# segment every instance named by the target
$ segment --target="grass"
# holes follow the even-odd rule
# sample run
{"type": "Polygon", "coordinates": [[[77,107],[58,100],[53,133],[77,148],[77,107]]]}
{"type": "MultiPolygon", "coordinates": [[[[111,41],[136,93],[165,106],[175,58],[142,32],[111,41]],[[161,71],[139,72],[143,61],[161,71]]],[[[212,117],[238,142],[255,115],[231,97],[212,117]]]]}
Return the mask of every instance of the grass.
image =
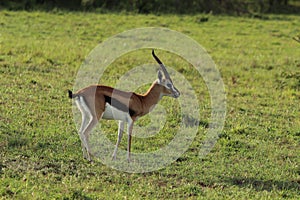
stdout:
{"type": "MultiPolygon", "coordinates": [[[[300,199],[300,147],[300,114],[299,110],[300,88],[300,74],[299,44],[291,38],[300,34],[300,16],[278,15],[268,15],[261,19],[221,16],[208,16],[208,22],[201,22],[202,15],[186,16],[164,15],[103,14],[70,12],[45,13],[41,12],[20,12],[0,11],[0,20],[0,71],[1,75],[0,100],[0,197],[7,199],[139,199],[300,199]],[[168,53],[159,52],[165,63],[185,75],[197,92],[200,108],[201,121],[197,135],[187,152],[169,166],[157,171],[140,174],[133,174],[117,171],[99,162],[89,163],[82,158],[80,143],[74,123],[71,102],[67,97],[66,90],[73,87],[77,71],[87,55],[97,44],[116,34],[129,29],[150,26],[165,27],[181,32],[193,38],[207,49],[220,70],[227,91],[227,109],[226,124],[214,149],[205,157],[199,160],[198,151],[206,131],[210,113],[210,98],[204,83],[194,78],[192,68],[180,58],[168,53]]],[[[158,148],[172,137],[172,133],[178,122],[177,111],[171,109],[167,118],[167,124],[162,133],[157,134],[153,141],[145,139],[133,139],[133,151],[141,152],[158,148]]],[[[108,77],[102,81],[106,84],[114,85],[117,78],[133,66],[149,61],[148,51],[137,51],[125,56],[114,62],[107,72],[108,77]]],[[[115,122],[103,123],[103,130],[111,140],[115,140],[117,128],[115,122]]],[[[176,101],[164,98],[162,105],[176,105],[176,101]]],[[[125,149],[127,139],[124,139],[120,147],[125,149]]],[[[147,124],[149,120],[146,116],[140,123],[147,124]]]]}

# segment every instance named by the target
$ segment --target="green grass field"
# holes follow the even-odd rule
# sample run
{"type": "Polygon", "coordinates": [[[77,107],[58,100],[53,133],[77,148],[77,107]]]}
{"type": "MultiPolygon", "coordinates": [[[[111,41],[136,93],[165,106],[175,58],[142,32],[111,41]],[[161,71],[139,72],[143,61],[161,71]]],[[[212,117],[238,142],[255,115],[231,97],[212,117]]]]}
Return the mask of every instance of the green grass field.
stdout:
{"type": "MultiPolygon", "coordinates": [[[[7,199],[204,199],[300,199],[300,111],[299,107],[300,93],[300,44],[291,38],[300,34],[300,16],[280,15],[267,15],[260,19],[241,17],[192,15],[194,16],[115,14],[103,14],[72,12],[20,12],[0,11],[0,77],[0,198],[7,199]],[[67,90],[72,89],[79,67],[89,53],[97,44],[118,33],[138,27],[165,27],[186,34],[205,47],[216,63],[224,81],[227,94],[227,113],[225,126],[216,145],[206,157],[199,159],[198,151],[206,131],[210,115],[210,98],[204,83],[193,79],[193,69],[181,59],[169,53],[160,51],[160,56],[166,64],[183,73],[196,89],[200,107],[201,121],[197,135],[189,149],[175,162],[161,170],[142,174],[133,174],[117,171],[99,162],[89,163],[82,156],[81,145],[73,119],[72,102],[67,97],[67,90]],[[208,17],[208,22],[201,22],[203,17],[208,17]]],[[[103,83],[113,86],[118,78],[132,67],[145,62],[154,62],[147,51],[141,50],[122,57],[112,64],[103,83]]],[[[171,140],[172,132],[177,123],[176,110],[171,112],[164,133],[159,133],[154,140],[133,139],[132,152],[141,152],[157,148],[171,140]]],[[[117,125],[112,122],[104,123],[104,131],[113,142],[117,139],[117,125]]],[[[173,99],[163,99],[162,105],[177,104],[173,99]]],[[[125,149],[127,141],[124,137],[120,148],[125,149]]],[[[146,116],[138,123],[148,123],[146,116]]]]}

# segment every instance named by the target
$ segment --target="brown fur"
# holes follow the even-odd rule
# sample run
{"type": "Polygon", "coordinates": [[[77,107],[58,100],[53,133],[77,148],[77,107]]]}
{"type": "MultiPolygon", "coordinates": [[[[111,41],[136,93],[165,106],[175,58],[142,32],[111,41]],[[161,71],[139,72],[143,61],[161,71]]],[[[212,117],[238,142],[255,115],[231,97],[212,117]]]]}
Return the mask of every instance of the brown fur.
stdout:
{"type": "Polygon", "coordinates": [[[145,115],[149,113],[151,107],[158,103],[161,94],[170,94],[171,92],[161,85],[155,82],[154,82],[147,92],[144,94],[138,94],[134,92],[125,92],[108,86],[100,85],[91,85],[76,92],[73,96],[77,97],[78,96],[83,96],[90,110],[93,112],[99,121],[101,116],[105,109],[105,101],[104,96],[109,96],[113,98],[117,99],[122,103],[126,105],[131,109],[135,111],[135,115],[131,117],[133,118],[140,117],[145,115]]]}

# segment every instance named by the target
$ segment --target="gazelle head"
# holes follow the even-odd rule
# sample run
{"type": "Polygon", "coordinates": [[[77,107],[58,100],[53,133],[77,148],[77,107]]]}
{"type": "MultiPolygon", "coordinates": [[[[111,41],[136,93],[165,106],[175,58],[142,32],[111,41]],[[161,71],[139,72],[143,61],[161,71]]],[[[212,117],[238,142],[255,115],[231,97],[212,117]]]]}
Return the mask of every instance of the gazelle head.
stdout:
{"type": "Polygon", "coordinates": [[[178,98],[180,96],[180,92],[178,90],[174,85],[172,81],[168,72],[167,71],[165,66],[164,65],[156,55],[155,56],[154,50],[152,50],[152,54],[153,56],[160,66],[160,70],[158,72],[158,84],[162,85],[164,87],[163,94],[165,96],[170,96],[174,98],[178,98]]]}

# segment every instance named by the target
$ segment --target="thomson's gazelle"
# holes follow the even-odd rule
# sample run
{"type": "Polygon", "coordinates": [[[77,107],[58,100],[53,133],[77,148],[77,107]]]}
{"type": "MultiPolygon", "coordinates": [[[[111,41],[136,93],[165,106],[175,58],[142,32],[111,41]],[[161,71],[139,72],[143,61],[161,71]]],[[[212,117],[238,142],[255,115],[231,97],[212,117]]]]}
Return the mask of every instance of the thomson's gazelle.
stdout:
{"type": "Polygon", "coordinates": [[[91,161],[91,152],[89,146],[89,134],[96,125],[100,119],[119,120],[118,137],[116,145],[113,154],[113,159],[116,159],[117,150],[123,135],[124,123],[127,123],[128,140],[127,153],[128,162],[130,159],[131,139],[133,124],[138,118],[149,113],[163,96],[170,96],[177,99],[180,95],[180,93],[175,87],[164,65],[155,54],[153,49],[151,53],[160,66],[158,73],[158,79],[154,81],[151,86],[145,94],[137,94],[134,92],[125,92],[108,86],[100,85],[92,85],[80,90],[74,94],[69,89],[69,97],[74,98],[77,105],[82,114],[82,122],[79,133],[82,144],[83,153],[85,158],[91,161]]]}

